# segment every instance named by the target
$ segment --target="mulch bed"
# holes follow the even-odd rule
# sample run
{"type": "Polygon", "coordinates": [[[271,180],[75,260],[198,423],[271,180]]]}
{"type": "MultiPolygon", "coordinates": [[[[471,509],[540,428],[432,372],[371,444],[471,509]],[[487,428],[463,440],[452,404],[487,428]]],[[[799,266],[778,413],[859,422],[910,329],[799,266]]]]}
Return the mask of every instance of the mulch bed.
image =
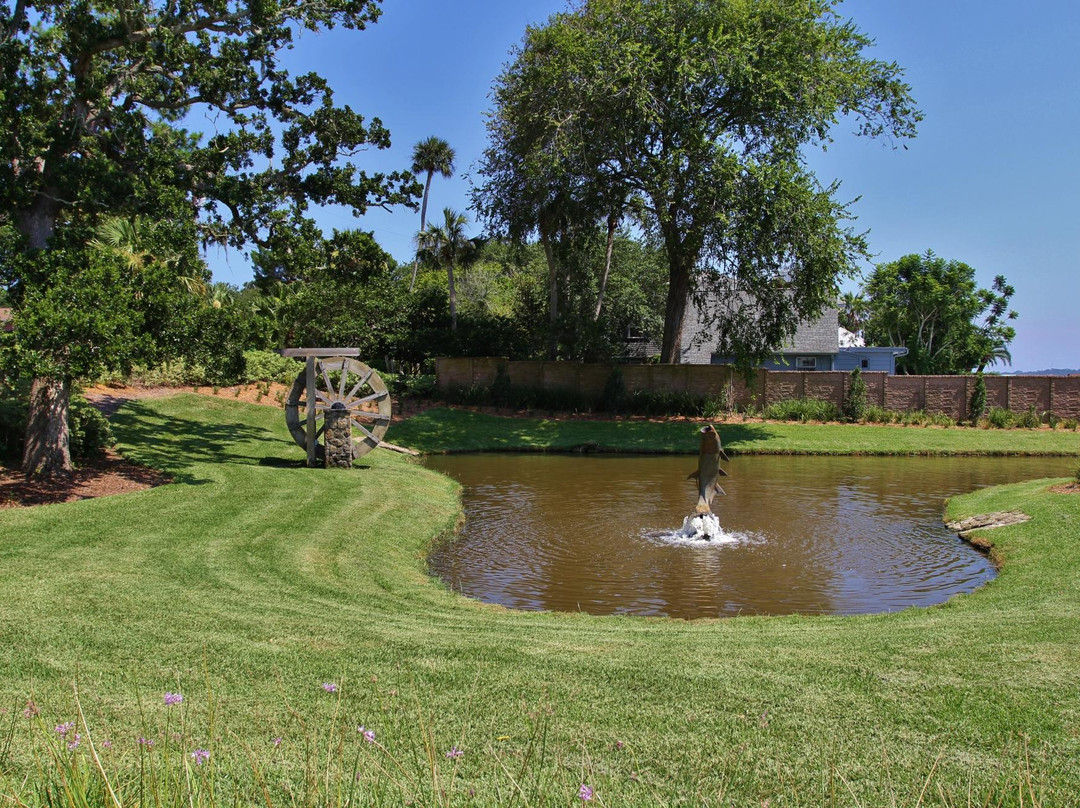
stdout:
{"type": "Polygon", "coordinates": [[[166,474],[130,463],[110,450],[102,457],[83,462],[70,477],[51,479],[29,479],[18,469],[0,466],[0,509],[68,502],[96,497],[135,492],[171,482],[171,478],[166,474]]]}
{"type": "Polygon", "coordinates": [[[1072,482],[1068,483],[1051,486],[1050,491],[1054,493],[1069,494],[1080,494],[1080,482],[1072,482]]]}

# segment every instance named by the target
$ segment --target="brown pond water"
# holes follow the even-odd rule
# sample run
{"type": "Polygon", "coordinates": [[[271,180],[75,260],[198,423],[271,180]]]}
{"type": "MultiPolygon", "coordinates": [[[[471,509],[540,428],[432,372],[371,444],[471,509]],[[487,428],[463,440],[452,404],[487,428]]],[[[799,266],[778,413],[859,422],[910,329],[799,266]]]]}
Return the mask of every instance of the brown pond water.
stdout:
{"type": "Polygon", "coordinates": [[[686,619],[744,614],[863,614],[936,604],[981,586],[995,575],[988,559],[941,524],[944,499],[989,485],[1071,473],[1075,458],[905,458],[750,456],[733,458],[722,484],[728,493],[712,502],[726,536],[724,542],[688,541],[672,536],[696,502],[696,483],[685,478],[696,466],[696,456],[479,454],[428,457],[425,464],[458,480],[464,487],[465,526],[459,536],[434,548],[429,558],[430,571],[465,596],[518,609],[580,611],[596,614],[666,615],[686,619]]]}

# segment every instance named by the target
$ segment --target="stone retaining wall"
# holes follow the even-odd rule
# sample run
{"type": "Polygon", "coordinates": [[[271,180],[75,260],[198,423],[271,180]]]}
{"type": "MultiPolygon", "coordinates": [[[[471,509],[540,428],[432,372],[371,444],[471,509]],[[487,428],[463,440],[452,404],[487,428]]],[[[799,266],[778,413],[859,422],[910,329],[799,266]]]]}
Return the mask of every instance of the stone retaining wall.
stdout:
{"type": "MultiPolygon", "coordinates": [[[[805,398],[824,400],[842,406],[850,374],[839,371],[756,371],[749,383],[729,365],[620,365],[627,390],[665,390],[702,395],[726,395],[736,406],[760,408],[784,399],[805,398]]],[[[496,357],[474,358],[438,358],[436,364],[438,389],[491,385],[499,366],[505,366],[513,385],[551,390],[566,389],[599,398],[613,365],[552,361],[511,361],[496,357]]],[[[945,414],[957,421],[966,420],[975,376],[891,376],[883,372],[863,372],[870,404],[897,411],[916,410],[945,414]]],[[[1033,405],[1038,413],[1051,412],[1059,417],[1080,419],[1080,376],[985,376],[987,408],[1000,407],[1023,412],[1033,405]]]]}

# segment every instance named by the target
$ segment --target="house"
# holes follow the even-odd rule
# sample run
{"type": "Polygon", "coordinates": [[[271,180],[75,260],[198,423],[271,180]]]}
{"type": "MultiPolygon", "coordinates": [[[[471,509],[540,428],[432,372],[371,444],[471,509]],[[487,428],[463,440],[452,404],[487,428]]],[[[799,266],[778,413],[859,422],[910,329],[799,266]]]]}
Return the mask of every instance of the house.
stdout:
{"type": "MultiPolygon", "coordinates": [[[[774,356],[759,366],[768,370],[850,371],[856,368],[867,371],[882,371],[894,375],[896,357],[907,355],[907,347],[866,347],[861,339],[838,326],[839,309],[833,307],[825,310],[819,318],[799,324],[791,343],[782,347],[774,356]]],[[[735,358],[715,351],[716,337],[710,338],[700,310],[692,301],[686,311],[681,348],[681,362],[689,364],[731,364],[735,358]]]]}

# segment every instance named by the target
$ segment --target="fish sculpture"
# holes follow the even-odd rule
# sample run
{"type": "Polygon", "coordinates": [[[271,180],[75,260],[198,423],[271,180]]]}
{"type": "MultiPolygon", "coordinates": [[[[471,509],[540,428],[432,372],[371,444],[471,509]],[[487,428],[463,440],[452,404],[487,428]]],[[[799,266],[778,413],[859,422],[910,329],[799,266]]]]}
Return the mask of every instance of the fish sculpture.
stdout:
{"type": "Polygon", "coordinates": [[[728,476],[720,465],[720,459],[729,460],[721,445],[720,436],[712,425],[706,425],[700,430],[701,438],[697,470],[690,474],[688,479],[698,479],[699,498],[695,510],[695,514],[711,514],[711,502],[716,493],[727,494],[718,484],[719,476],[728,476]]]}

